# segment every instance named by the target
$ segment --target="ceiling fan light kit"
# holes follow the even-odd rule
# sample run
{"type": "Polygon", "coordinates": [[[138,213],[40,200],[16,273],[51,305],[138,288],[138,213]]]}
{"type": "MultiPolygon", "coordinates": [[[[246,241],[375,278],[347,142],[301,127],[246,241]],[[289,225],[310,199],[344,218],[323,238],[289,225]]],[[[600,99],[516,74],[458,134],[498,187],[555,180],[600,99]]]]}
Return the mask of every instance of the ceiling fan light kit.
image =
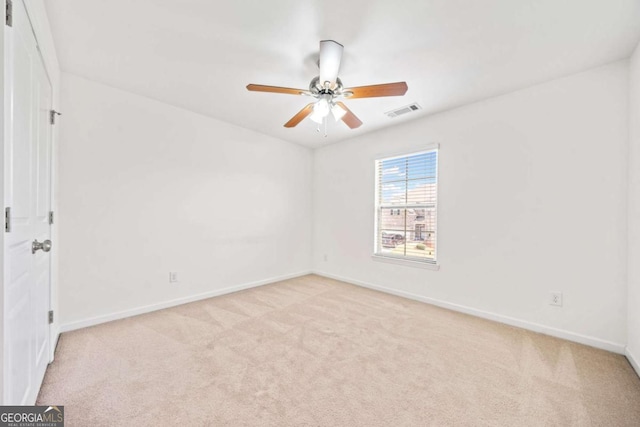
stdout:
{"type": "Polygon", "coordinates": [[[345,89],[341,81],[338,77],[343,50],[343,45],[332,40],[324,40],[320,42],[319,76],[312,79],[308,90],[297,89],[282,87],[250,84],[246,87],[250,91],[312,96],[317,100],[307,105],[288,121],[284,126],[290,128],[294,127],[307,117],[319,125],[317,130],[320,131],[320,125],[324,124],[326,138],[326,119],[331,113],[336,121],[343,121],[349,128],[354,129],[360,127],[363,123],[339,100],[344,99],[366,98],[390,96],[403,96],[408,88],[406,82],[402,82],[364,86],[345,89]]]}

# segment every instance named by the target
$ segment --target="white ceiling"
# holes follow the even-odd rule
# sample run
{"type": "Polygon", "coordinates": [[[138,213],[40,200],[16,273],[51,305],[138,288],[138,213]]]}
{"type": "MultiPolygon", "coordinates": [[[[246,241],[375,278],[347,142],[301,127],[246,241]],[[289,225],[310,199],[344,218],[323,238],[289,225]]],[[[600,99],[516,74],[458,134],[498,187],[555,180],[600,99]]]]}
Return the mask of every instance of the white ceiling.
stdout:
{"type": "Polygon", "coordinates": [[[254,1],[168,0],[59,0],[46,2],[62,70],[293,142],[316,147],[429,114],[541,82],[629,56],[640,37],[640,0],[444,0],[388,1],[284,0],[254,1]],[[331,124],[327,139],[317,133],[315,124],[307,119],[292,130],[282,125],[310,101],[308,97],[249,92],[244,87],[249,83],[305,88],[317,73],[318,44],[321,39],[333,39],[346,46],[340,76],[346,87],[406,80],[409,90],[404,97],[347,100],[347,105],[365,123],[359,130],[349,130],[343,123],[331,124]],[[384,112],[406,105],[416,101],[425,109],[402,117],[388,118],[384,112]]]}

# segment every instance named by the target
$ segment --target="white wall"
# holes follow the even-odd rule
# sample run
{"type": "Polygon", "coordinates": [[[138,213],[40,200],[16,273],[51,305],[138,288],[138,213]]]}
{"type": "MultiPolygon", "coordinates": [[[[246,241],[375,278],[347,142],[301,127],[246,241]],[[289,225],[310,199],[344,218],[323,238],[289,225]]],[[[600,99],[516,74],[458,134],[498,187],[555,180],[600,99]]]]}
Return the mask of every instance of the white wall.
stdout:
{"type": "Polygon", "coordinates": [[[228,288],[307,272],[310,268],[311,237],[311,150],[146,98],[63,73],[62,86],[62,130],[60,149],[60,188],[59,227],[63,238],[59,247],[60,263],[60,316],[65,330],[144,310],[139,307],[155,306],[205,293],[213,294],[228,288]],[[180,284],[168,283],[169,271],[179,272],[180,284]]]}
{"type": "Polygon", "coordinates": [[[626,252],[628,104],[628,62],[622,61],[422,119],[317,150],[314,159],[314,269],[322,274],[383,288],[404,295],[435,302],[488,317],[621,352],[626,341],[626,252]],[[439,257],[440,271],[433,271],[372,261],[374,227],[374,157],[418,150],[430,143],[440,143],[439,257]],[[564,307],[555,307],[547,304],[551,290],[564,292],[564,307]]]}
{"type": "Polygon", "coordinates": [[[628,253],[628,322],[627,355],[640,375],[640,44],[630,59],[629,75],[630,79],[630,119],[629,124],[630,138],[629,161],[628,222],[629,230],[628,253]]]}

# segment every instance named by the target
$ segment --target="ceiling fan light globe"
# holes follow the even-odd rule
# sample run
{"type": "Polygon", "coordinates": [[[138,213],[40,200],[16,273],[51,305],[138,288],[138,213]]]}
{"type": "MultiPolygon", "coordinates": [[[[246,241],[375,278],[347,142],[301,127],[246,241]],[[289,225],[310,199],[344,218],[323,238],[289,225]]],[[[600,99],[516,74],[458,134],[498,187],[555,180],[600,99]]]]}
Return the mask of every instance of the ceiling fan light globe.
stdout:
{"type": "Polygon", "coordinates": [[[318,124],[322,124],[325,116],[319,114],[315,112],[309,116],[309,119],[318,124]]]}
{"type": "Polygon", "coordinates": [[[337,104],[332,107],[331,112],[334,117],[336,121],[340,121],[347,112],[347,111],[338,105],[337,104]]]}
{"type": "Polygon", "coordinates": [[[319,99],[314,105],[314,114],[317,114],[322,117],[326,117],[329,114],[330,110],[330,106],[328,100],[324,98],[319,99]]]}

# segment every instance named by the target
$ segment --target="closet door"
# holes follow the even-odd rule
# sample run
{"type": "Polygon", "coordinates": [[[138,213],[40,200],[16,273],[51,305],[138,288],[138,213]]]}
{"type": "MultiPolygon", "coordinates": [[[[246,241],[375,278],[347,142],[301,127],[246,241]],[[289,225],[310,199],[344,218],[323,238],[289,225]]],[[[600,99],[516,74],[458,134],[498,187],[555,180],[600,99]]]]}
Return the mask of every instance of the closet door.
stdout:
{"type": "Polygon", "coordinates": [[[7,140],[5,144],[5,201],[7,222],[5,232],[4,331],[4,404],[34,405],[48,363],[49,345],[49,317],[51,270],[51,227],[49,220],[51,197],[51,126],[49,117],[51,108],[52,90],[23,1],[13,0],[13,26],[5,28],[5,53],[8,66],[5,78],[7,140]]]}

